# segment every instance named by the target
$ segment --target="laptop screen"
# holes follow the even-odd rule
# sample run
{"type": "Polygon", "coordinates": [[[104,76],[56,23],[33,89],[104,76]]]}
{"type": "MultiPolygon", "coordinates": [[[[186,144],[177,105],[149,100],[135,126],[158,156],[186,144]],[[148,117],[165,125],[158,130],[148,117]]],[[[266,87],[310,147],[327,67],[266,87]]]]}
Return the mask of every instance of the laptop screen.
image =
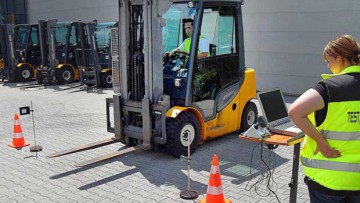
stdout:
{"type": "Polygon", "coordinates": [[[259,93],[258,94],[259,99],[261,104],[266,118],[269,123],[283,118],[288,117],[287,109],[280,89],[276,89],[267,92],[259,93]]]}

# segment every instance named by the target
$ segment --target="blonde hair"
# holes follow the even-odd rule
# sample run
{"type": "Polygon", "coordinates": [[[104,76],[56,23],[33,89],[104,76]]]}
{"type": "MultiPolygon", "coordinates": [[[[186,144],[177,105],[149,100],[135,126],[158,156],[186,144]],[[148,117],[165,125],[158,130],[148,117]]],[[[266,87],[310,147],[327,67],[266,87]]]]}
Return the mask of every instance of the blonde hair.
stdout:
{"type": "Polygon", "coordinates": [[[344,58],[349,61],[352,65],[356,65],[360,64],[360,59],[359,61],[360,54],[359,45],[356,41],[353,36],[349,35],[343,35],[334,38],[325,46],[323,54],[323,59],[326,60],[325,58],[325,54],[335,57],[340,56],[344,58]]]}

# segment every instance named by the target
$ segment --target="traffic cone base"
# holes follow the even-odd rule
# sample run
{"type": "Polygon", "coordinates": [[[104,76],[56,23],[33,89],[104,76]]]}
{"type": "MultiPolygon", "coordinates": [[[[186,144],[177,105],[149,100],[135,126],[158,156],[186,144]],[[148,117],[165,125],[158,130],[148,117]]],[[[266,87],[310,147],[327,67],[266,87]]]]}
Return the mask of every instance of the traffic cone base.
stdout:
{"type": "Polygon", "coordinates": [[[29,144],[31,143],[26,142],[20,146],[16,145],[16,147],[13,143],[9,143],[8,146],[14,148],[21,148],[27,146],[31,145],[29,144]]]}
{"type": "MultiPolygon", "coordinates": [[[[224,202],[225,203],[232,203],[232,201],[228,199],[224,199],[226,200],[223,200],[223,202],[219,201],[222,203],[224,202]]],[[[203,198],[200,202],[201,203],[207,203],[206,198],[207,197],[203,198]]]]}

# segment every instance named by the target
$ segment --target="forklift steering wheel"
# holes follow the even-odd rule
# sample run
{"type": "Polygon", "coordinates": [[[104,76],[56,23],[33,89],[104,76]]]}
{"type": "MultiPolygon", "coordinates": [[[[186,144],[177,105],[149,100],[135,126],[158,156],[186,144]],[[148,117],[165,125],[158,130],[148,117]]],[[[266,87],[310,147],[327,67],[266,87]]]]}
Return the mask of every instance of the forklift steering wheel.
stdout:
{"type": "Polygon", "coordinates": [[[181,57],[179,56],[184,55],[187,57],[189,56],[189,53],[188,52],[177,50],[179,51],[175,51],[174,50],[173,55],[181,57]]]}
{"type": "Polygon", "coordinates": [[[171,63],[173,63],[173,61],[182,60],[180,61],[185,61],[189,56],[189,54],[187,52],[183,51],[174,51],[173,54],[169,55],[170,54],[164,54],[163,60],[163,64],[164,66],[170,62],[171,63]]]}
{"type": "Polygon", "coordinates": [[[171,54],[170,59],[175,60],[180,60],[185,63],[185,60],[189,58],[189,53],[188,53],[184,51],[174,51],[172,55],[171,54]]]}

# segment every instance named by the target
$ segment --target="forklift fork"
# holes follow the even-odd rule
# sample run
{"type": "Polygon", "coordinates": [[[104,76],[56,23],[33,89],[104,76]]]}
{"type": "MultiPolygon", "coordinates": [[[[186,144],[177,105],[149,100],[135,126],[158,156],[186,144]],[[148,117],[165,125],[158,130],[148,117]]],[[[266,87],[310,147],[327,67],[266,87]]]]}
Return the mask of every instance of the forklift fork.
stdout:
{"type": "MultiPolygon", "coordinates": [[[[104,155],[82,162],[75,164],[76,167],[82,167],[101,162],[118,156],[132,152],[149,150],[152,147],[148,144],[144,144],[136,146],[132,147],[129,147],[119,151],[104,155]]],[[[88,144],[80,145],[76,147],[66,150],[55,153],[48,156],[50,158],[58,157],[61,156],[69,154],[96,148],[115,143],[120,141],[120,139],[115,137],[109,139],[105,139],[100,141],[88,144]]]]}
{"type": "Polygon", "coordinates": [[[113,138],[101,140],[102,141],[95,142],[93,143],[80,145],[76,147],[58,152],[50,155],[47,157],[52,158],[57,157],[65,155],[70,154],[77,152],[83,151],[96,148],[107,145],[112,144],[116,142],[119,142],[119,139],[115,137],[113,137],[113,138]]]}
{"type": "MultiPolygon", "coordinates": [[[[111,144],[118,142],[123,142],[122,137],[121,129],[115,129],[111,127],[110,116],[110,106],[113,102],[114,105],[120,105],[120,97],[115,97],[115,104],[113,98],[106,98],[107,128],[109,132],[117,132],[113,138],[107,139],[102,140],[94,143],[80,145],[76,147],[58,152],[50,155],[47,157],[52,158],[57,157],[78,152],[93,149],[111,144]]],[[[79,163],[74,166],[78,167],[82,167],[100,162],[128,153],[148,150],[152,148],[150,142],[150,134],[146,135],[148,136],[144,136],[143,143],[140,145],[135,146],[126,148],[119,151],[104,155],[79,163]]],[[[116,117],[119,116],[115,121],[120,121],[120,112],[117,113],[119,114],[115,114],[116,117]]]]}

